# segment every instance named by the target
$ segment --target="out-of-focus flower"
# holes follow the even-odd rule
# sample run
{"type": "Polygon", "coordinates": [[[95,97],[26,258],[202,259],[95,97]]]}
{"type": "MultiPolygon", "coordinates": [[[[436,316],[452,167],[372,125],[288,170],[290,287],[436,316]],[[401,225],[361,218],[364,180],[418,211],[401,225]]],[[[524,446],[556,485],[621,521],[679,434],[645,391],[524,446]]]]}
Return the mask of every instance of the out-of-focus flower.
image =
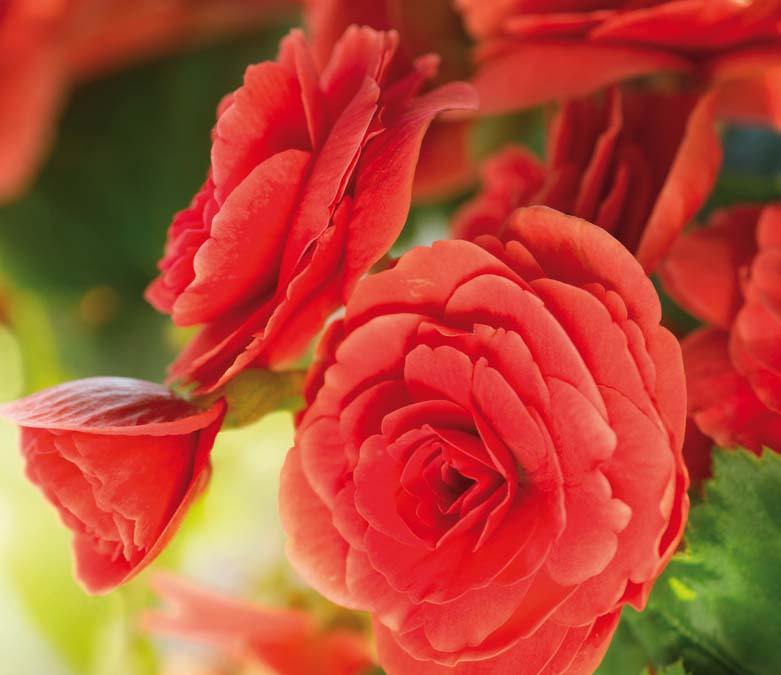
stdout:
{"type": "Polygon", "coordinates": [[[206,325],[171,368],[172,377],[197,385],[199,392],[212,391],[249,366],[274,367],[299,357],[331,313],[347,298],[358,279],[388,251],[403,227],[410,205],[412,181],[423,135],[434,117],[445,109],[477,106],[471,86],[455,82],[421,95],[421,87],[436,71],[435,59],[423,57],[410,66],[397,58],[398,34],[351,27],[336,46],[327,65],[319,69],[301,32],[293,31],[282,43],[277,61],[249,67],[242,87],[226,99],[218,113],[208,180],[189,208],[177,215],[171,227],[159,278],[148,288],[147,297],[158,310],[170,312],[176,325],[206,325]]]}
{"type": "Polygon", "coordinates": [[[277,675],[366,675],[373,667],[367,636],[345,627],[320,628],[314,617],[302,610],[265,607],[216,594],[168,575],[156,575],[152,583],[160,597],[171,606],[172,612],[154,612],[144,617],[144,626],[149,632],[205,644],[215,648],[236,665],[260,663],[277,675]]]}
{"type": "Polygon", "coordinates": [[[205,411],[196,408],[157,384],[122,378],[93,378],[59,385],[0,407],[0,415],[21,427],[20,443],[28,477],[57,509],[64,524],[73,531],[77,578],[90,593],[104,593],[131,578],[152,562],[175,533],[188,508],[207,483],[210,473],[209,456],[226,408],[221,400],[205,411]]]}
{"type": "Polygon", "coordinates": [[[688,388],[689,413],[701,431],[723,447],[743,446],[758,453],[764,445],[781,453],[781,205],[737,207],[715,213],[706,227],[693,230],[682,236],[660,268],[661,277],[667,291],[682,307],[708,325],[683,339],[683,348],[688,388]]]}
{"type": "Polygon", "coordinates": [[[297,5],[296,0],[3,0],[0,6],[0,202],[15,197],[33,178],[53,137],[57,117],[71,84],[139,60],[175,50],[183,45],[215,38],[230,32],[245,31],[266,21],[276,12],[297,5]]]}
{"type": "MultiPolygon", "coordinates": [[[[346,28],[352,24],[367,25],[379,30],[397,30],[400,36],[399,57],[411,65],[417,57],[435,53],[441,60],[437,77],[433,80],[434,84],[471,77],[473,71],[471,59],[471,44],[464,30],[460,14],[455,9],[451,0],[430,0],[423,2],[411,0],[304,0],[305,19],[312,41],[315,57],[320,64],[326,62],[334,46],[346,28]]],[[[472,122],[468,120],[437,120],[424,140],[414,183],[414,197],[425,200],[447,196],[470,185],[474,180],[476,172],[469,145],[472,122]]]]}
{"type": "Polygon", "coordinates": [[[69,69],[79,81],[123,66],[129,63],[171,52],[184,46],[206,42],[231,34],[249,31],[271,20],[277,15],[297,11],[300,0],[65,0],[71,2],[71,11],[64,32],[66,44],[66,58],[69,69]]]}
{"type": "Polygon", "coordinates": [[[457,0],[470,33],[479,41],[478,70],[475,81],[484,110],[495,112],[525,107],[551,100],[580,96],[622,79],[661,72],[684,72],[719,82],[730,82],[732,87],[751,87],[754,97],[761,90],[771,93],[763,79],[768,68],[781,65],[781,2],[777,0],[656,0],[650,3],[631,0],[521,0],[457,0]]]}
{"type": "Polygon", "coordinates": [[[545,167],[529,153],[517,148],[506,149],[484,163],[482,193],[461,209],[454,222],[454,237],[470,239],[481,234],[501,234],[514,208],[540,203],[593,222],[612,234],[634,253],[648,273],[653,270],[686,224],[698,212],[713,188],[721,161],[721,149],[714,118],[715,97],[664,92],[612,89],[608,93],[567,102],[552,124],[545,167]]]}
{"type": "Polygon", "coordinates": [[[307,404],[281,475],[280,506],[291,561],[314,587],[336,602],[374,614],[381,666],[391,675],[426,674],[552,673],[591,674],[603,656],[624,603],[642,609],[653,583],[678,545],[688,513],[688,479],[681,452],[686,411],[683,367],[678,340],[660,325],[661,309],[655,289],[633,256],[601,228],[541,206],[518,211],[501,240],[487,235],[474,242],[446,241],[407,252],[392,269],[362,279],[347,306],[345,317],[326,332],[308,383],[307,404]]]}
{"type": "Polygon", "coordinates": [[[50,142],[55,117],[63,99],[67,76],[60,46],[56,37],[59,25],[66,10],[65,2],[36,3],[12,0],[0,5],[0,202],[15,196],[31,178],[50,142]]]}

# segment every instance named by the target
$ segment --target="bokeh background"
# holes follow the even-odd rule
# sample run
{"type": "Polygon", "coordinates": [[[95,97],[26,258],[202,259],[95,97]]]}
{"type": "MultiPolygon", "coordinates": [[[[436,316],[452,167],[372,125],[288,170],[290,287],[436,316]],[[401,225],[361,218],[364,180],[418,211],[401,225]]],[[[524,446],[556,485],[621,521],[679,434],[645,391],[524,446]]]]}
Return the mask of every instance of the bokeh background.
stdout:
{"type": "MultiPolygon", "coordinates": [[[[63,113],[52,151],[38,179],[20,199],[0,209],[0,400],[7,400],[68,379],[98,375],[122,375],[161,381],[166,366],[187,336],[150,308],[141,297],[145,286],[152,279],[172,214],[186,205],[202,181],[208,161],[209,134],[220,97],[240,84],[245,65],[273,56],[278,41],[295,19],[291,17],[249,34],[130,67],[75,88],[63,113]]],[[[156,602],[148,586],[148,572],[106,598],[89,598],[72,579],[68,533],[39,493],[25,480],[14,428],[0,421],[0,672],[18,675],[196,675],[207,654],[178,644],[148,638],[139,630],[138,615],[156,602]]],[[[277,412],[249,428],[221,433],[213,453],[214,476],[207,492],[191,511],[177,537],[151,570],[170,569],[214,588],[279,604],[294,601],[296,594],[305,593],[286,564],[276,506],[276,477],[293,434],[290,414],[277,412]]],[[[709,207],[781,197],[781,137],[766,129],[725,128],[726,159],[719,186],[709,207]]],[[[534,112],[482,123],[474,139],[475,154],[484,154],[509,137],[542,151],[542,113],[534,112]]],[[[416,206],[399,247],[446,236],[447,219],[459,200],[416,206]]],[[[604,672],[623,672],[608,659],[604,672]]]]}
{"type": "MultiPolygon", "coordinates": [[[[0,209],[0,399],[4,401],[65,380],[96,375],[121,375],[161,381],[166,365],[187,337],[145,303],[141,293],[153,276],[172,214],[186,205],[204,179],[216,106],[223,95],[239,86],[246,65],[275,55],[277,42],[295,18],[289,17],[258,31],[127,68],[75,88],[62,115],[54,146],[40,176],[21,198],[0,209]]],[[[151,644],[138,628],[140,610],[155,605],[146,574],[108,597],[89,598],[72,579],[69,534],[35,488],[25,480],[14,427],[0,421],[0,672],[12,675],[143,675],[162,672],[196,674],[180,645],[151,644]]],[[[180,532],[154,568],[172,570],[213,587],[282,605],[297,586],[285,564],[276,506],[276,478],[292,436],[291,416],[279,412],[246,429],[221,434],[213,453],[214,477],[206,494],[190,512],[180,532]]]]}

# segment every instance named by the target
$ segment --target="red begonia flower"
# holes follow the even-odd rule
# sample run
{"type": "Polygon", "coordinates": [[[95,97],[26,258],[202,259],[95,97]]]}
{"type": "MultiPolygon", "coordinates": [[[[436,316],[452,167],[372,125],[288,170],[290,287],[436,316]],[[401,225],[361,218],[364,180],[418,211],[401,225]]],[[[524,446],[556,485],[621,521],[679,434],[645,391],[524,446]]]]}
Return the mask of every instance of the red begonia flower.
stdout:
{"type": "Polygon", "coordinates": [[[171,606],[172,612],[157,612],[148,614],[144,619],[144,626],[150,632],[206,644],[217,649],[238,664],[255,664],[270,668],[276,675],[366,675],[373,667],[367,638],[356,631],[338,627],[323,629],[318,627],[313,616],[302,610],[265,607],[216,594],[168,575],[156,575],[151,582],[159,596],[171,606]]]}
{"type": "Polygon", "coordinates": [[[713,327],[696,332],[685,339],[683,345],[689,393],[689,412],[701,430],[723,447],[742,446],[757,451],[764,445],[781,452],[781,297],[781,207],[733,207],[715,214],[706,227],[693,230],[681,237],[660,269],[661,278],[670,295],[686,310],[713,327]]]}
{"type": "MultiPolygon", "coordinates": [[[[464,31],[460,15],[454,8],[451,0],[429,0],[423,3],[411,0],[305,0],[305,19],[311,38],[316,61],[325,64],[334,46],[346,28],[353,24],[370,26],[378,30],[398,30],[400,57],[409,64],[422,55],[433,53],[441,58],[438,75],[432,83],[438,83],[467,78],[472,74],[470,43],[464,31]]],[[[474,180],[476,172],[468,141],[473,124],[468,120],[451,121],[437,120],[424,140],[420,154],[420,162],[414,179],[413,194],[416,199],[436,199],[445,197],[470,185],[474,180]]]]}
{"type": "Polygon", "coordinates": [[[488,162],[483,177],[483,193],[463,208],[454,223],[454,236],[469,239],[481,233],[499,234],[513,210],[520,206],[542,204],[591,221],[610,232],[633,252],[648,272],[653,270],[684,227],[705,202],[715,182],[721,161],[721,150],[714,119],[715,95],[707,95],[699,99],[693,95],[644,91],[622,91],[615,87],[603,96],[594,96],[567,102],[552,124],[547,153],[549,165],[544,168],[532,157],[518,150],[506,150],[488,162]]]}
{"type": "MultiPolygon", "coordinates": [[[[500,0],[456,0],[470,32],[479,42],[478,69],[475,81],[484,111],[497,112],[526,107],[552,100],[580,96],[622,79],[666,71],[693,72],[720,82],[733,79],[737,65],[750,58],[754,67],[766,68],[781,61],[781,0],[657,0],[653,2],[637,2],[633,0],[526,0],[519,2],[500,0]]],[[[757,74],[743,69],[740,78],[757,74]]]]}
{"type": "Polygon", "coordinates": [[[718,446],[727,448],[740,446],[758,453],[766,446],[778,452],[781,447],[781,414],[767,407],[759,398],[746,377],[736,369],[729,352],[729,333],[712,327],[696,331],[685,338],[682,343],[687,381],[689,414],[702,432],[714,440],[718,446]]]}
{"type": "Polygon", "coordinates": [[[90,378],[53,387],[0,407],[0,415],[21,427],[20,443],[28,477],[57,509],[64,524],[73,531],[76,577],[90,593],[105,593],[134,576],[154,560],[175,533],[188,508],[208,482],[210,471],[209,456],[226,409],[221,400],[205,411],[196,408],[159,385],[125,378],[90,378]]]}
{"type": "Polygon", "coordinates": [[[174,50],[183,44],[212,38],[228,32],[248,29],[268,20],[270,13],[294,5],[292,0],[114,0],[0,0],[0,149],[0,202],[16,197],[34,176],[50,143],[58,114],[72,82],[91,78],[134,61],[174,50]]]}
{"type": "Polygon", "coordinates": [[[243,86],[221,105],[215,130],[209,179],[188,209],[178,214],[170,230],[160,277],[150,287],[146,296],[158,310],[169,312],[177,325],[206,324],[200,333],[171,368],[172,377],[197,384],[200,391],[213,390],[250,365],[276,367],[300,355],[331,313],[348,297],[355,282],[389,250],[403,227],[409,209],[412,180],[423,135],[432,119],[443,109],[476,106],[473,89],[464,83],[453,83],[419,96],[424,81],[435,72],[435,60],[422,57],[410,71],[395,59],[398,35],[352,26],[335,48],[327,66],[318,70],[301,31],[294,31],[282,42],[278,60],[249,67],[243,86]]]}
{"type": "Polygon", "coordinates": [[[680,541],[688,510],[688,479],[681,452],[685,418],[685,385],[680,349],[674,336],[659,325],[661,309],[654,287],[632,255],[601,228],[541,206],[519,210],[501,240],[487,235],[475,241],[446,241],[405,253],[393,269],[362,279],[347,306],[345,317],[325,331],[306,392],[308,407],[298,421],[295,443],[281,472],[280,503],[291,561],[315,588],[336,602],[373,613],[382,664],[389,675],[511,672],[583,674],[592,672],[603,655],[624,603],[642,609],[653,583],[680,541]]]}

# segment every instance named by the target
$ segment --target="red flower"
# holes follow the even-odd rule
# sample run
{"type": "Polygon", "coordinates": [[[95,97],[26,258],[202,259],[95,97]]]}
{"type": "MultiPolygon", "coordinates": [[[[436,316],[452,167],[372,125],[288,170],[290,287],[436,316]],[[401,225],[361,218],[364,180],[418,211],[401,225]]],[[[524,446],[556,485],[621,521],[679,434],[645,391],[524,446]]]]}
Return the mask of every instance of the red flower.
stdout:
{"type": "Polygon", "coordinates": [[[738,207],[716,213],[705,228],[691,231],[680,239],[660,269],[665,288],[681,306],[710,326],[695,332],[683,341],[689,396],[689,413],[702,431],[723,447],[742,446],[758,452],[765,445],[781,453],[781,206],[765,207],[738,207]]]}
{"type": "Polygon", "coordinates": [[[135,576],[159,554],[175,532],[186,511],[208,481],[210,452],[226,408],[220,401],[206,411],[198,410],[157,384],[121,378],[94,378],[62,384],[1,407],[0,415],[21,427],[21,449],[27,464],[27,474],[59,512],[64,524],[73,531],[77,578],[90,593],[104,593],[135,576]]]}
{"type": "Polygon", "coordinates": [[[381,663],[390,675],[414,673],[592,673],[602,657],[625,603],[642,608],[653,582],[679,543],[688,510],[687,477],[681,454],[685,416],[684,372],[677,340],[658,324],[662,313],[654,288],[634,258],[608,234],[586,222],[537,206],[517,212],[502,241],[489,236],[474,242],[446,241],[408,252],[393,269],[363,279],[348,304],[345,318],[327,330],[308,384],[307,405],[283,470],[280,493],[282,522],[290,538],[288,554],[304,577],[331,600],[374,614],[381,663]]]}
{"type": "Polygon", "coordinates": [[[525,0],[521,3],[498,0],[457,0],[471,34],[480,41],[479,66],[476,82],[484,110],[494,112],[530,106],[550,100],[580,96],[622,79],[664,71],[698,72],[705,77],[725,81],[758,77],[768,66],[781,64],[781,0],[658,0],[654,2],[573,0],[525,0]]]}
{"type": "Polygon", "coordinates": [[[66,78],[59,43],[55,38],[64,9],[55,2],[41,4],[19,0],[0,2],[0,149],[0,203],[13,197],[29,182],[49,144],[53,121],[62,101],[66,78]]]}
{"type": "Polygon", "coordinates": [[[178,325],[207,324],[171,369],[173,377],[197,383],[200,391],[213,390],[249,365],[276,366],[300,355],[328,317],[348,297],[355,282],[388,251],[404,225],[409,208],[411,184],[422,138],[434,115],[449,107],[467,107],[475,104],[473,90],[466,84],[451,84],[419,97],[417,93],[435,68],[431,58],[420,59],[412,72],[395,67],[396,34],[352,27],[343,35],[326,67],[318,71],[302,34],[295,30],[282,43],[278,60],[248,68],[244,85],[222,105],[215,128],[210,177],[190,208],[180,213],[172,225],[159,279],[149,288],[148,297],[155,307],[170,314],[178,325]]]}
{"type": "MultiPolygon", "coordinates": [[[[312,38],[313,51],[318,62],[324,64],[344,30],[352,24],[366,25],[379,30],[397,30],[400,37],[399,49],[401,58],[409,64],[422,55],[433,53],[442,58],[436,83],[467,78],[472,74],[471,46],[463,28],[460,14],[454,8],[451,0],[428,0],[424,2],[408,0],[305,0],[305,20],[312,38]]],[[[474,180],[476,172],[469,145],[472,122],[468,120],[437,120],[424,140],[414,182],[414,196],[418,199],[442,198],[469,186],[474,180]]]]}
{"type": "Polygon", "coordinates": [[[270,608],[218,595],[169,576],[157,575],[152,582],[159,595],[172,606],[173,613],[153,613],[145,617],[144,625],[150,632],[204,643],[217,648],[238,664],[255,664],[270,668],[276,675],[364,675],[373,668],[366,638],[356,631],[345,628],[320,629],[316,624],[313,616],[301,610],[270,608]]]}
{"type": "Polygon", "coordinates": [[[515,207],[542,204],[591,221],[609,231],[634,253],[648,272],[654,269],[682,229],[703,205],[715,182],[721,160],[721,150],[714,119],[714,95],[698,99],[692,95],[643,91],[621,91],[616,88],[606,94],[567,102],[553,123],[547,151],[548,166],[544,167],[532,156],[518,149],[504,150],[485,164],[483,193],[463,208],[454,223],[454,236],[469,239],[482,233],[499,234],[515,207]]]}

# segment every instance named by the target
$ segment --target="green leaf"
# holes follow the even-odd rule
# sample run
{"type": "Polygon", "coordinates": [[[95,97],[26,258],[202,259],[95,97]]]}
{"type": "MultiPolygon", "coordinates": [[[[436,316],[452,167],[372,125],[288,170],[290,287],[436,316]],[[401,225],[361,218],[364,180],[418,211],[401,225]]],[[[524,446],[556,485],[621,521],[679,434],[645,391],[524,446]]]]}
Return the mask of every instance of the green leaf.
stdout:
{"type": "Polygon", "coordinates": [[[679,661],[671,666],[660,669],[662,670],[653,671],[650,669],[647,671],[648,675],[669,675],[687,675],[687,672],[684,670],[683,663],[679,661]]]}
{"type": "Polygon", "coordinates": [[[625,609],[622,614],[622,618],[606,655],[595,674],[597,675],[641,675],[652,660],[635,631],[628,615],[631,610],[625,609]]]}
{"type": "Polygon", "coordinates": [[[535,108],[521,112],[482,118],[476,122],[470,139],[473,156],[482,159],[486,158],[510,145],[521,145],[526,147],[534,153],[541,157],[545,154],[546,132],[546,112],[544,108],[535,108]]]}
{"type": "Polygon", "coordinates": [[[695,675],[777,675],[781,670],[781,650],[778,645],[781,632],[781,481],[781,457],[767,450],[760,459],[747,451],[721,451],[714,453],[714,478],[705,484],[705,500],[691,510],[685,550],[675,556],[656,584],[647,610],[632,621],[633,631],[646,636],[645,645],[655,666],[682,657],[688,670],[695,675]]]}

